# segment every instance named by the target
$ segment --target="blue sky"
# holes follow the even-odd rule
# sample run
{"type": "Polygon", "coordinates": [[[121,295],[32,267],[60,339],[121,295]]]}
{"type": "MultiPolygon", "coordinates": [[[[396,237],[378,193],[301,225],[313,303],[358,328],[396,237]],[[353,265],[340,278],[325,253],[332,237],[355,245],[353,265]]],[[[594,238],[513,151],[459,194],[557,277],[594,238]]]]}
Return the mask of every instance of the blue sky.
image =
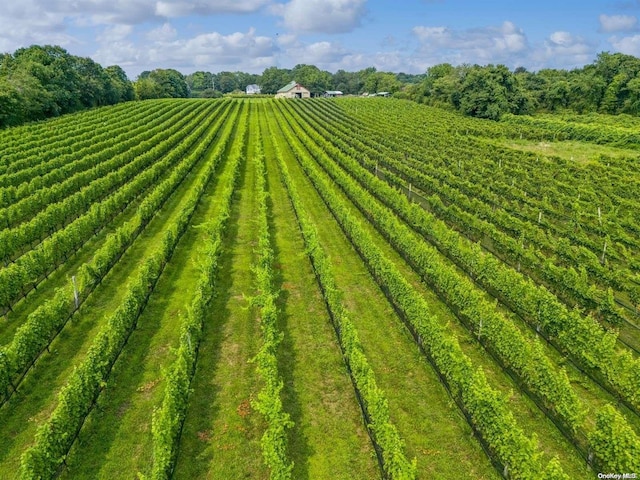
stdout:
{"type": "Polygon", "coordinates": [[[592,62],[600,51],[619,52],[640,56],[640,0],[583,1],[539,0],[535,2],[498,0],[487,2],[452,0],[54,0],[9,0],[0,12],[0,51],[7,52],[36,43],[61,45],[72,54],[91,57],[103,65],[120,64],[133,80],[141,71],[156,68],[175,68],[186,74],[195,71],[243,71],[260,73],[269,66],[288,68],[300,63],[313,64],[333,72],[339,69],[353,71],[372,66],[385,71],[423,73],[429,66],[440,63],[502,63],[512,68],[523,66],[533,70],[544,68],[574,68],[592,62]]]}

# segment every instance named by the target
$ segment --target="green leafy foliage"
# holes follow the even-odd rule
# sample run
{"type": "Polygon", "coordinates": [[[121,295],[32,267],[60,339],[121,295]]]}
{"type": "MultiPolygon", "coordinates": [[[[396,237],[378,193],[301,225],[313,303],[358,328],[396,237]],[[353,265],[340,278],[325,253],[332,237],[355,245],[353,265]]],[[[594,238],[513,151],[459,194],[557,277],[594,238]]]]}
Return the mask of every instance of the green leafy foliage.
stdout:
{"type": "MultiPolygon", "coordinates": [[[[180,329],[180,340],[175,359],[166,372],[166,385],[162,403],[154,412],[152,422],[153,448],[153,463],[151,479],[166,479],[171,478],[176,459],[181,430],[188,406],[191,380],[194,374],[203,324],[211,300],[215,291],[215,280],[222,243],[221,239],[224,234],[230,212],[232,200],[240,165],[244,159],[236,147],[232,157],[233,164],[232,173],[226,180],[225,188],[220,198],[222,207],[218,214],[207,226],[207,241],[200,251],[200,273],[190,305],[180,329]]],[[[206,171],[194,188],[195,199],[202,195],[221,160],[230,139],[231,128],[227,128],[224,140],[216,144],[216,151],[212,154],[213,160],[208,162],[206,171]]],[[[246,127],[240,135],[241,140],[246,137],[246,127]]],[[[244,126],[247,118],[243,115],[240,120],[244,117],[244,126]]]]}
{"type": "Polygon", "coordinates": [[[299,139],[300,127],[291,118],[284,105],[278,104],[283,119],[292,131],[285,131],[285,135],[301,165],[342,228],[364,260],[373,276],[390,299],[403,314],[417,338],[419,343],[445,381],[454,398],[458,400],[475,428],[499,461],[508,466],[513,478],[538,478],[543,470],[534,441],[526,437],[517,424],[504,399],[488,385],[483,373],[473,368],[470,361],[455,341],[430,313],[430,309],[424,300],[402,276],[395,265],[386,258],[375,245],[368,234],[358,223],[328,181],[322,177],[312,164],[308,154],[319,154],[320,148],[315,146],[310,150],[301,147],[294,138],[293,132],[297,132],[299,139]]]}
{"type": "Polygon", "coordinates": [[[390,479],[414,479],[416,475],[416,463],[408,460],[404,452],[404,444],[395,426],[390,419],[388,404],[384,393],[377,385],[374,373],[364,353],[355,327],[349,318],[349,314],[343,304],[340,293],[336,285],[332,265],[318,239],[316,227],[309,218],[302,204],[296,187],[276,145],[276,154],[282,177],[304,239],[306,248],[331,316],[345,360],[367,418],[367,425],[377,446],[381,452],[383,470],[390,479]]]}
{"type": "MultiPolygon", "coordinates": [[[[58,396],[58,404],[47,421],[38,430],[35,442],[21,457],[21,478],[50,478],[56,474],[102,389],[106,386],[111,370],[125,345],[159,277],[185,231],[213,171],[213,163],[199,175],[199,187],[191,190],[179,216],[165,231],[161,242],[162,247],[146,258],[127,287],[120,305],[94,339],[84,360],[70,377],[58,396]]],[[[201,159],[213,139],[213,134],[208,142],[203,142],[187,156],[196,161],[201,159]]],[[[174,404],[169,401],[165,418],[176,418],[172,413],[174,404]]],[[[159,461],[166,459],[167,448],[158,448],[159,461]]],[[[185,377],[177,369],[171,378],[178,382],[185,377]]],[[[167,438],[167,432],[156,429],[156,434],[163,434],[167,438]]],[[[171,178],[164,183],[169,187],[171,178]]]]}
{"type": "Polygon", "coordinates": [[[640,440],[633,430],[624,419],[610,404],[597,413],[596,428],[590,436],[590,445],[594,453],[599,466],[605,471],[628,473],[640,472],[640,440]]]}
{"type": "MultiPolygon", "coordinates": [[[[215,128],[210,130],[205,139],[200,138],[209,128],[207,124],[203,123],[191,133],[191,139],[182,144],[154,166],[157,170],[147,172],[128,185],[132,192],[138,193],[160,178],[160,174],[172,165],[176,165],[171,174],[155,187],[139,206],[137,215],[130,221],[124,224],[107,237],[103,245],[95,254],[91,263],[84,265],[76,276],[80,302],[84,302],[99,282],[110,270],[155,214],[157,210],[169,197],[200,158],[204,149],[212,142],[225,115],[220,115],[215,128]],[[197,139],[203,140],[193,154],[185,155],[191,147],[192,141],[197,139]]],[[[7,370],[0,374],[0,392],[8,392],[8,382],[24,373],[64,326],[75,310],[73,289],[69,284],[57,290],[53,298],[37,308],[17,331],[11,343],[0,350],[7,355],[7,362],[0,367],[7,370]]],[[[15,282],[21,277],[6,275],[13,283],[5,286],[4,294],[8,295],[7,288],[19,288],[15,282]]],[[[76,229],[71,231],[70,235],[81,233],[76,229]]],[[[40,268],[50,268],[46,262],[40,268]]],[[[13,274],[18,270],[5,269],[13,274]]],[[[207,115],[207,109],[202,114],[207,115]]],[[[6,270],[0,270],[1,275],[6,270]]],[[[115,204],[118,209],[122,207],[115,204]]]]}
{"type": "Polygon", "coordinates": [[[283,382],[279,373],[277,351],[282,335],[277,326],[279,312],[275,302],[280,292],[274,288],[273,270],[274,254],[268,220],[268,193],[266,187],[266,172],[265,159],[261,143],[261,134],[256,139],[257,146],[254,160],[256,172],[256,180],[255,193],[258,205],[258,227],[257,260],[254,270],[258,295],[254,302],[260,306],[260,320],[263,342],[258,353],[252,360],[256,365],[257,370],[264,382],[264,386],[258,394],[258,398],[253,402],[253,406],[265,417],[267,428],[261,439],[261,443],[264,461],[270,470],[270,478],[276,480],[286,480],[292,478],[293,463],[287,456],[287,430],[294,425],[288,413],[284,411],[281,396],[283,382]]]}
{"type": "Polygon", "coordinates": [[[89,58],[84,58],[71,55],[61,47],[48,45],[42,46],[35,45],[17,50],[12,54],[4,54],[0,63],[0,127],[16,125],[29,121],[63,114],[87,108],[113,104],[133,99],[133,89],[123,70],[117,66],[104,68],[89,58]]]}

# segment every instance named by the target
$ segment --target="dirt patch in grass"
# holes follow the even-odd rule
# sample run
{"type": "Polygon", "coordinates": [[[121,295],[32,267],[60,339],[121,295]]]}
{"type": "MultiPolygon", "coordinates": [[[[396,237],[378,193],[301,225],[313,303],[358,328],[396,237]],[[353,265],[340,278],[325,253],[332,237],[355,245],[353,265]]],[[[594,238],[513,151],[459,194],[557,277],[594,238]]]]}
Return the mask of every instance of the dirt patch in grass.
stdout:
{"type": "Polygon", "coordinates": [[[160,378],[156,379],[148,382],[141,386],[137,389],[137,392],[144,393],[150,392],[161,380],[160,378]]]}
{"type": "Polygon", "coordinates": [[[251,407],[250,400],[246,399],[238,406],[237,411],[238,415],[244,418],[251,414],[251,407]]]}

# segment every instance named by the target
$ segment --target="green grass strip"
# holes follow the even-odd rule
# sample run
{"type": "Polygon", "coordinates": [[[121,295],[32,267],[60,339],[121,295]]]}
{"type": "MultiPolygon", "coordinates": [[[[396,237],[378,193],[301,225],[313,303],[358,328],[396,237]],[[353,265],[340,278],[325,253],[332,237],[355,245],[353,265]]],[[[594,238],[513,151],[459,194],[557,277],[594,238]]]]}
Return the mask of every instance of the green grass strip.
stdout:
{"type": "Polygon", "coordinates": [[[378,455],[385,477],[392,479],[412,479],[416,477],[416,461],[410,462],[404,454],[404,443],[390,417],[388,402],[384,393],[377,385],[374,373],[364,353],[355,327],[349,318],[349,314],[342,302],[341,295],[336,285],[332,264],[319,242],[316,228],[305,211],[296,188],[279,151],[278,145],[274,144],[282,178],[298,221],[313,268],[335,328],[341,349],[366,419],[366,423],[378,455]]]}
{"type": "MultiPolygon", "coordinates": [[[[176,460],[181,432],[189,401],[190,387],[195,370],[204,321],[216,287],[215,280],[218,269],[218,260],[222,250],[222,240],[230,214],[233,195],[239,173],[239,167],[244,159],[241,151],[247,135],[246,117],[240,121],[242,130],[238,135],[241,141],[235,142],[231,156],[232,166],[231,173],[218,200],[222,207],[218,215],[206,225],[206,239],[198,254],[198,261],[200,272],[195,288],[195,293],[180,329],[180,341],[176,354],[176,358],[166,373],[166,386],[161,406],[153,414],[152,426],[153,444],[153,465],[151,479],[171,479],[176,460]]],[[[228,135],[223,144],[216,145],[218,153],[207,168],[212,169],[219,163],[229,140],[228,135]]],[[[200,191],[206,187],[204,176],[201,181],[195,188],[200,191]]]]}
{"type": "MultiPolygon", "coordinates": [[[[90,262],[82,266],[77,274],[78,302],[75,302],[73,286],[69,285],[58,288],[53,296],[28,316],[26,321],[17,331],[11,343],[0,349],[0,392],[2,403],[10,397],[10,386],[15,390],[25,373],[56,336],[70,318],[120,258],[124,252],[144,229],[157,211],[171,195],[194,166],[217,135],[219,128],[227,115],[220,115],[212,128],[203,122],[201,127],[192,132],[196,140],[208,129],[208,133],[191,155],[184,156],[192,143],[188,141],[183,142],[184,148],[176,148],[161,162],[155,165],[159,168],[166,168],[174,162],[180,161],[169,177],[155,187],[148,197],[141,203],[135,216],[107,237],[103,245],[94,255],[90,262]]],[[[150,171],[145,182],[153,182],[156,176],[150,171]]]]}
{"type": "MultiPolygon", "coordinates": [[[[490,386],[482,370],[474,368],[470,360],[462,351],[456,339],[447,332],[432,315],[428,304],[405,279],[394,264],[385,257],[369,235],[349,211],[335,191],[336,187],[321,176],[316,168],[310,164],[309,152],[303,150],[290,130],[282,128],[298,161],[349,239],[365,261],[373,276],[398,309],[402,312],[418,342],[445,382],[453,396],[491,452],[503,467],[503,473],[511,478],[527,480],[551,478],[569,480],[556,459],[543,467],[534,439],[527,438],[508,407],[505,398],[490,386]]],[[[283,115],[283,123],[290,123],[286,111],[283,115]]]]}
{"type": "MultiPolygon", "coordinates": [[[[58,396],[58,404],[50,416],[47,422],[40,426],[36,435],[35,443],[22,455],[20,476],[24,479],[54,478],[58,473],[87,416],[92,410],[98,396],[106,384],[109,374],[137,323],[137,319],[144,309],[158,279],[190,222],[191,218],[209,180],[215,171],[212,164],[199,177],[198,187],[189,191],[186,204],[176,222],[168,227],[159,243],[159,248],[143,262],[136,275],[127,288],[120,306],[108,319],[106,323],[94,339],[83,361],[74,371],[69,380],[58,396]]],[[[196,156],[203,153],[198,149],[189,155],[196,156]]]]}
{"type": "Polygon", "coordinates": [[[259,295],[253,301],[260,306],[260,322],[263,338],[263,343],[258,353],[252,360],[257,366],[257,370],[265,384],[252,404],[264,417],[267,423],[267,428],[261,439],[261,444],[264,461],[270,470],[270,479],[275,480],[287,480],[292,478],[293,464],[287,453],[287,430],[294,425],[288,413],[284,411],[281,394],[283,387],[283,382],[278,369],[277,349],[283,335],[277,328],[279,312],[276,302],[281,292],[274,287],[273,265],[275,256],[269,231],[268,214],[268,194],[266,186],[266,167],[259,129],[256,138],[256,151],[254,163],[256,170],[256,194],[258,201],[258,243],[257,250],[258,258],[254,270],[259,295]]]}

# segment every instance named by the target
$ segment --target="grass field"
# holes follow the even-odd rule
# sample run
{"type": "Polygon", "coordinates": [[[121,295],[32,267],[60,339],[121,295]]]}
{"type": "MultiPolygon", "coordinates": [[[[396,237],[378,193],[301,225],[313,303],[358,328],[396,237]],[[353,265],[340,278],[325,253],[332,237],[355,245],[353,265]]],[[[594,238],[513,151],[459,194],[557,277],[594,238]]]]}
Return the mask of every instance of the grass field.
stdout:
{"type": "MultiPolygon", "coordinates": [[[[496,479],[598,478],[598,472],[640,473],[640,216],[640,168],[635,147],[619,147],[616,138],[539,140],[546,132],[536,123],[527,139],[526,120],[486,124],[447,112],[393,99],[353,99],[294,101],[239,99],[147,101],[120,107],[131,115],[131,143],[149,146],[135,154],[108,141],[109,122],[123,122],[105,110],[103,124],[77,135],[78,154],[67,159],[68,179],[55,183],[50,173],[61,166],[40,164],[32,151],[46,144],[46,122],[7,130],[5,137],[40,139],[16,157],[14,147],[0,178],[0,218],[6,221],[0,273],[0,478],[355,479],[390,478],[496,479]],[[82,154],[93,134],[113,150],[113,167],[98,179],[92,170],[112,160],[82,154]],[[33,191],[19,189],[25,172],[34,172],[33,191]],[[158,128],[141,128],[157,119],[158,128]]],[[[555,128],[566,120],[544,117],[555,128]]]]}

